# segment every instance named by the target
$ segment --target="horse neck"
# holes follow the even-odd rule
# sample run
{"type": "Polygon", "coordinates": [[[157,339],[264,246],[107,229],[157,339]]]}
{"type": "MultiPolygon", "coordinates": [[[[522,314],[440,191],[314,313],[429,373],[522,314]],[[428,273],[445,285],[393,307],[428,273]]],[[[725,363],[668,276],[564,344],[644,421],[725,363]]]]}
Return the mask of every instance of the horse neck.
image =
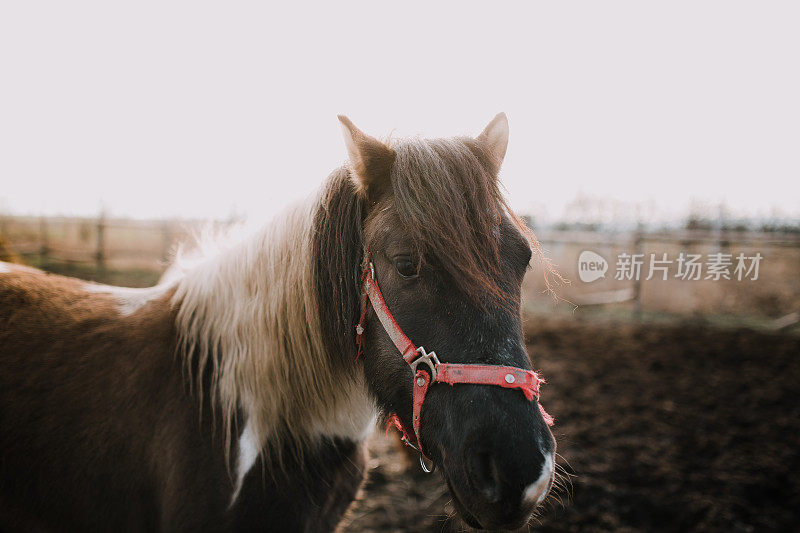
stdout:
{"type": "Polygon", "coordinates": [[[202,369],[209,368],[213,405],[221,409],[228,436],[231,432],[231,425],[238,413],[245,417],[247,430],[261,449],[267,441],[281,449],[288,440],[309,441],[319,437],[338,437],[363,441],[374,417],[373,406],[366,390],[361,369],[354,364],[347,370],[325,351],[313,283],[312,239],[314,214],[319,202],[315,200],[292,208],[251,237],[221,249],[218,253],[204,259],[182,276],[173,301],[179,306],[177,321],[181,347],[188,366],[195,371],[194,381],[202,395],[202,369]]]}

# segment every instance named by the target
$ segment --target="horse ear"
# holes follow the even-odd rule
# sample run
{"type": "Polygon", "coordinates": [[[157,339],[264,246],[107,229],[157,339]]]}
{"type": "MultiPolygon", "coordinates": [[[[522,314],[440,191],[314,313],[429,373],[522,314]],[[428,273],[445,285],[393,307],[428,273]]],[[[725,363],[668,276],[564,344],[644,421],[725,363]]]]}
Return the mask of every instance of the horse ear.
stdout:
{"type": "Polygon", "coordinates": [[[376,139],[364,133],[355,126],[350,119],[343,115],[337,116],[341,123],[345,142],[349,156],[351,176],[354,180],[359,191],[370,200],[375,201],[386,191],[390,188],[390,170],[395,158],[395,151],[376,139]]]}
{"type": "Polygon", "coordinates": [[[499,169],[502,164],[507,149],[509,133],[508,121],[505,113],[501,112],[494,117],[477,138],[488,150],[499,169]]]}

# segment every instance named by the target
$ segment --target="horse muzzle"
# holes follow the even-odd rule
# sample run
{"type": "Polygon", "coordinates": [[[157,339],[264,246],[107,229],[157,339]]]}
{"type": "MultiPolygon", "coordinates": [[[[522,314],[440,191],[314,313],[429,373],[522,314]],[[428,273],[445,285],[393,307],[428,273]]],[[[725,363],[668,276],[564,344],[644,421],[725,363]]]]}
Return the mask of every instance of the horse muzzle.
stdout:
{"type": "Polygon", "coordinates": [[[431,390],[432,402],[424,413],[422,440],[430,450],[431,456],[448,483],[457,510],[470,526],[488,529],[515,529],[524,526],[533,512],[546,498],[554,480],[556,444],[547,422],[534,402],[529,402],[517,391],[479,385],[462,385],[431,390]]]}
{"type": "Polygon", "coordinates": [[[554,452],[537,453],[528,461],[531,466],[523,471],[518,470],[520,465],[506,464],[501,455],[491,449],[477,448],[468,451],[463,460],[455,459],[459,464],[455,470],[462,470],[453,476],[448,474],[449,467],[445,466],[445,475],[457,509],[467,524],[475,528],[510,530],[518,529],[527,523],[536,507],[544,501],[554,479],[554,452]]]}

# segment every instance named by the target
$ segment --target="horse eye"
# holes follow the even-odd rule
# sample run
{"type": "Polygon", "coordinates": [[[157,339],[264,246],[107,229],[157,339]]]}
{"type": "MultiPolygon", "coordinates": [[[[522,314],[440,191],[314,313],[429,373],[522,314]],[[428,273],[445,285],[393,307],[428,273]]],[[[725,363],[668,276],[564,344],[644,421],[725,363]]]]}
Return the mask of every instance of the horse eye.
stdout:
{"type": "Polygon", "coordinates": [[[416,266],[408,257],[401,257],[395,260],[395,267],[400,276],[406,279],[412,279],[418,277],[416,266]]]}

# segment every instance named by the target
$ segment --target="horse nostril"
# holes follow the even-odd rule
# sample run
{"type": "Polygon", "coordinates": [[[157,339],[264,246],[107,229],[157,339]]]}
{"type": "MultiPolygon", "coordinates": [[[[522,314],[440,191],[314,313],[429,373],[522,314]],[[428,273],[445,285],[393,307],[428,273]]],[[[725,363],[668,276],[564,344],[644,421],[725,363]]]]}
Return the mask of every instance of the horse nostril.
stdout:
{"type": "Polygon", "coordinates": [[[487,452],[483,451],[477,453],[472,456],[469,462],[469,472],[474,488],[481,492],[490,503],[496,503],[500,500],[501,494],[500,486],[501,482],[498,468],[491,454],[487,452]]]}

